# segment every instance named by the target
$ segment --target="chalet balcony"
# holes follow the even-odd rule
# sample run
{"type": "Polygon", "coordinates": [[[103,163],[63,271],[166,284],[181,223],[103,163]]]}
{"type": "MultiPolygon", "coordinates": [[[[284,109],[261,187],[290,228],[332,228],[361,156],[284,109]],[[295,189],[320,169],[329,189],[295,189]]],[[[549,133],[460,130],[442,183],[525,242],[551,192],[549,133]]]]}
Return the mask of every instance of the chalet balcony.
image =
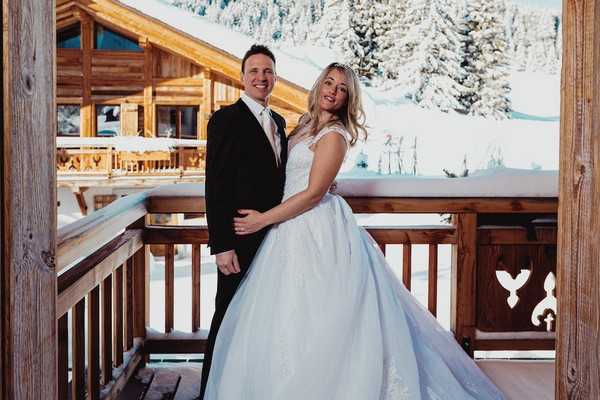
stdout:
{"type": "Polygon", "coordinates": [[[135,136],[121,136],[119,137],[58,137],[56,161],[57,165],[57,182],[59,186],[81,187],[98,186],[136,186],[147,187],[170,183],[193,182],[204,176],[204,168],[206,140],[156,138],[147,138],[135,136]]]}
{"type": "MultiPolygon", "coordinates": [[[[454,179],[339,179],[337,190],[348,202],[390,261],[398,259],[390,256],[401,248],[401,265],[393,266],[408,289],[416,283],[426,285],[426,307],[435,316],[449,312],[450,326],[459,344],[473,357],[489,351],[507,351],[494,359],[478,359],[479,365],[510,399],[538,398],[552,400],[554,391],[554,360],[518,360],[505,357],[529,350],[553,350],[555,346],[556,299],[555,294],[556,250],[557,172],[539,172],[522,176],[454,179]],[[421,226],[402,226],[389,221],[404,213],[451,214],[451,223],[421,226]],[[424,245],[428,255],[425,270],[413,262],[413,249],[424,245]],[[438,289],[440,271],[450,264],[450,292],[438,289]],[[451,260],[444,261],[438,257],[443,246],[450,247],[451,260]],[[532,182],[536,182],[536,192],[531,192],[532,182]]],[[[208,242],[208,232],[201,218],[205,210],[203,184],[178,184],[164,186],[125,197],[59,230],[57,261],[57,296],[59,398],[130,398],[158,396],[159,389],[182,398],[192,398],[199,382],[201,363],[171,364],[148,362],[156,354],[199,354],[188,358],[199,359],[205,348],[206,330],[201,329],[201,289],[206,267],[201,259],[201,248],[208,242]],[[161,248],[164,256],[164,301],[158,309],[150,307],[150,285],[151,249],[161,248]],[[188,265],[177,267],[179,275],[186,268],[189,304],[175,306],[176,253],[182,244],[191,245],[191,257],[188,265]],[[150,215],[171,213],[200,217],[195,225],[158,225],[150,223],[150,215]],[[191,328],[186,332],[175,330],[175,319],[184,309],[191,328]],[[150,328],[150,318],[160,314],[165,326],[150,328]]]]}

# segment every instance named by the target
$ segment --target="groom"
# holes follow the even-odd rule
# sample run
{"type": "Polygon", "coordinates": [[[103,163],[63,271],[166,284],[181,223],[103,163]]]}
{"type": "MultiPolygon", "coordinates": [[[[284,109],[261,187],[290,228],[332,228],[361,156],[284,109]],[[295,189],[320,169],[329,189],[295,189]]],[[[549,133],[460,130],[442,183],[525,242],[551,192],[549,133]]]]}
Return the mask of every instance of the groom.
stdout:
{"type": "Polygon", "coordinates": [[[279,204],[282,200],[287,156],[287,141],[285,133],[285,119],[268,108],[269,98],[276,81],[275,56],[266,46],[253,45],[246,53],[242,61],[242,78],[244,92],[236,103],[216,111],[208,122],[208,132],[206,170],[206,206],[211,254],[215,254],[218,271],[215,311],[208,336],[208,345],[203,364],[200,400],[204,395],[217,333],[227,308],[259,247],[267,231],[265,230],[246,236],[236,236],[233,229],[233,219],[238,209],[253,209],[263,212],[279,204]]]}

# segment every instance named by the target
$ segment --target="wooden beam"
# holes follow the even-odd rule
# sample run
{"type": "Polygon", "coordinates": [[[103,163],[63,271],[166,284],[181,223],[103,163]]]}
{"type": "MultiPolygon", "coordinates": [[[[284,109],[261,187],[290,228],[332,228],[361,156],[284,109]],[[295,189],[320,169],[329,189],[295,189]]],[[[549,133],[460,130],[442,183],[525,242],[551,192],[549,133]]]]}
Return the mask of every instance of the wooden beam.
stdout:
{"type": "Polygon", "coordinates": [[[144,232],[144,244],[208,244],[208,231],[206,227],[180,226],[152,226],[146,228],[144,232]]]}
{"type": "Polygon", "coordinates": [[[144,246],[136,252],[133,259],[134,263],[133,277],[134,281],[134,337],[140,337],[145,338],[146,334],[146,327],[149,323],[149,313],[145,310],[149,310],[149,299],[148,294],[149,290],[149,262],[146,261],[150,258],[149,250],[149,246],[144,246]]]}
{"type": "Polygon", "coordinates": [[[123,323],[124,319],[123,308],[124,303],[123,298],[124,298],[123,289],[123,266],[119,266],[113,274],[114,280],[113,292],[114,304],[113,327],[114,344],[113,355],[114,366],[119,367],[123,362],[123,354],[124,350],[123,341],[124,336],[123,323]]]}
{"type": "Polygon", "coordinates": [[[57,325],[54,300],[56,287],[55,253],[56,239],[56,168],[54,146],[56,121],[55,108],[55,14],[53,1],[29,2],[18,0],[3,0],[1,5],[2,27],[2,133],[0,170],[1,224],[0,269],[2,274],[0,286],[0,302],[2,326],[0,352],[2,358],[0,380],[0,399],[46,398],[55,400],[58,396],[57,381],[57,325]]]}
{"type": "Polygon", "coordinates": [[[95,136],[95,123],[94,119],[95,115],[91,98],[92,61],[92,54],[94,37],[93,36],[93,20],[84,12],[80,11],[81,27],[82,64],[82,75],[83,79],[82,88],[82,101],[80,115],[81,124],[80,122],[81,136],[95,136]]]}
{"type": "Polygon", "coordinates": [[[74,194],[82,215],[87,215],[88,209],[88,207],[85,200],[84,193],[88,188],[86,187],[80,187],[73,191],[74,194]]]}
{"type": "Polygon", "coordinates": [[[205,200],[204,197],[185,196],[180,197],[174,196],[172,197],[162,196],[160,197],[149,197],[147,206],[149,213],[171,213],[175,212],[180,213],[202,213],[206,212],[205,200]]]}
{"type": "Polygon", "coordinates": [[[456,235],[454,227],[443,226],[437,227],[407,227],[375,228],[365,227],[369,233],[377,243],[394,244],[452,244],[456,243],[456,235]]]}
{"type": "Polygon", "coordinates": [[[207,128],[208,122],[212,114],[214,105],[213,106],[214,98],[214,81],[213,81],[210,69],[206,68],[202,71],[203,83],[203,99],[199,114],[198,122],[200,130],[200,139],[207,139],[207,128]]]}
{"type": "Polygon", "coordinates": [[[87,375],[87,400],[98,400],[100,397],[100,286],[95,286],[88,295],[87,304],[87,318],[88,322],[87,329],[87,346],[88,352],[87,375]]]}
{"type": "Polygon", "coordinates": [[[157,333],[156,331],[148,336],[144,343],[144,351],[146,354],[159,353],[171,354],[182,353],[204,353],[206,350],[208,330],[204,330],[191,333],[178,331],[174,333],[168,334],[157,333]]]}
{"type": "Polygon", "coordinates": [[[437,316],[437,292],[438,270],[438,244],[430,244],[428,247],[429,251],[428,256],[428,308],[432,315],[437,316]]]}
{"type": "Polygon", "coordinates": [[[457,244],[452,246],[451,287],[451,328],[456,338],[468,354],[473,355],[474,333],[476,318],[476,263],[477,215],[473,213],[455,215],[454,219],[457,235],[457,244]]]}
{"type": "MultiPolygon", "coordinates": [[[[435,198],[377,197],[344,197],[355,213],[469,213],[473,212],[482,213],[556,213],[558,208],[558,200],[554,198],[435,198]]],[[[202,213],[206,212],[204,198],[200,196],[159,196],[148,198],[148,209],[150,213],[169,213],[173,212],[202,213]]]]}
{"type": "Polygon", "coordinates": [[[174,327],[174,253],[175,249],[173,244],[165,245],[165,274],[164,272],[165,280],[165,332],[170,333],[174,327]]]}
{"type": "Polygon", "coordinates": [[[154,94],[154,84],[153,75],[154,59],[153,55],[154,51],[150,42],[146,38],[140,41],[140,45],[144,50],[144,122],[143,131],[144,137],[156,137],[154,119],[154,102],[153,98],[154,94]]]}
{"type": "Polygon", "coordinates": [[[558,310],[557,317],[557,350],[555,398],[559,400],[570,399],[600,399],[600,309],[600,212],[600,117],[600,13],[600,0],[565,0],[563,8],[563,58],[561,96],[561,120],[559,182],[560,188],[557,275],[558,310]]]}
{"type": "Polygon", "coordinates": [[[355,213],[375,213],[379,212],[394,213],[469,213],[473,212],[482,213],[556,213],[558,205],[557,198],[459,198],[404,198],[382,197],[344,197],[355,213]]]}
{"type": "Polygon", "coordinates": [[[71,320],[72,322],[72,339],[71,343],[72,351],[72,366],[71,389],[71,398],[75,400],[85,400],[86,383],[85,364],[85,298],[83,298],[73,307],[71,320]]]}
{"type": "Polygon", "coordinates": [[[192,332],[196,332],[199,331],[201,324],[201,244],[194,244],[192,247],[192,314],[192,332]]]}

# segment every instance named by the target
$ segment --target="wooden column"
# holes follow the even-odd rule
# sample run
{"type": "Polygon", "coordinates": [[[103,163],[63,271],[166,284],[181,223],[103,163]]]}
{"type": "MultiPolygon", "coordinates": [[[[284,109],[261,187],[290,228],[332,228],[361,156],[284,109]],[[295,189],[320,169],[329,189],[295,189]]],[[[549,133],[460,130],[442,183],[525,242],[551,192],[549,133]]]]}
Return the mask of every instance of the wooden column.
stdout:
{"type": "Polygon", "coordinates": [[[213,111],[214,93],[214,82],[213,82],[211,70],[206,67],[203,71],[203,94],[202,105],[199,114],[200,118],[198,118],[200,137],[201,140],[205,140],[207,137],[207,125],[211,115],[213,111]]]}
{"type": "Polygon", "coordinates": [[[144,50],[144,79],[145,83],[144,88],[144,122],[143,131],[145,137],[152,137],[156,136],[155,132],[153,95],[154,91],[153,74],[153,67],[154,63],[153,58],[153,48],[150,42],[146,38],[142,38],[139,43],[144,50]]]}
{"type": "Polygon", "coordinates": [[[477,217],[475,213],[454,214],[454,221],[456,228],[457,244],[452,246],[451,289],[451,328],[457,340],[469,354],[473,355],[474,332],[476,317],[476,263],[477,217]]]}
{"type": "Polygon", "coordinates": [[[600,263],[600,26],[600,0],[565,0],[563,11],[563,54],[561,115],[559,219],[557,276],[558,280],[557,293],[558,302],[557,327],[556,399],[600,399],[600,263]]]}
{"type": "Polygon", "coordinates": [[[95,115],[93,108],[91,97],[92,51],[94,43],[93,30],[93,21],[84,11],[78,11],[81,22],[81,35],[82,57],[82,72],[83,76],[82,89],[82,102],[80,115],[81,117],[81,136],[95,136],[95,123],[94,119],[95,115]]]}
{"type": "Polygon", "coordinates": [[[1,308],[2,334],[0,351],[2,362],[0,399],[57,399],[57,365],[56,278],[55,263],[56,229],[55,96],[55,20],[54,1],[3,0],[1,5],[2,23],[2,116],[3,135],[0,147],[2,154],[0,171],[1,223],[0,269],[2,274],[1,285],[1,308]]]}

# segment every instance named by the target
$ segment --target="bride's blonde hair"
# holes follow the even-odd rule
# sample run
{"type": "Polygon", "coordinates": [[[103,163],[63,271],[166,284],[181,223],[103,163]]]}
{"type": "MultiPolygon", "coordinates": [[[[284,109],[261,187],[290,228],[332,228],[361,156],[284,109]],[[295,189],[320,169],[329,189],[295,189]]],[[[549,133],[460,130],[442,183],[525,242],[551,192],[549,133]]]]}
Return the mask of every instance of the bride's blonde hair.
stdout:
{"type": "Polygon", "coordinates": [[[362,98],[359,81],[357,75],[350,67],[343,64],[334,62],[328,65],[322,72],[313,86],[309,94],[308,101],[308,112],[300,118],[298,126],[292,131],[291,136],[297,133],[308,124],[310,124],[310,129],[309,134],[314,136],[320,131],[327,126],[332,126],[338,123],[342,124],[351,136],[350,144],[353,145],[362,133],[363,140],[367,138],[367,132],[365,122],[365,116],[362,104],[362,98]],[[341,71],[345,76],[348,93],[346,102],[337,112],[335,117],[325,123],[320,122],[319,117],[319,95],[322,87],[330,71],[335,70],[341,71]]]}

